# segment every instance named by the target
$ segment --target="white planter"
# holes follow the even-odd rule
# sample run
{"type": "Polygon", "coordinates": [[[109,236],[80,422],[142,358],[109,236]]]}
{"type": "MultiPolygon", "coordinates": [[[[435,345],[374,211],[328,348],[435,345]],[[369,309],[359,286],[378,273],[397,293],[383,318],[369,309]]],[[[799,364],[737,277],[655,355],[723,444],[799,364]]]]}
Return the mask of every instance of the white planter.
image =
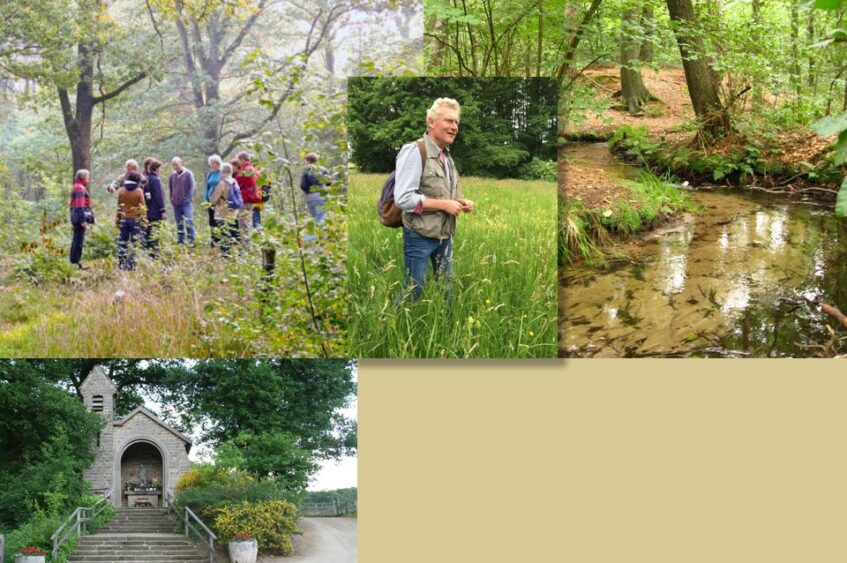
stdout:
{"type": "Polygon", "coordinates": [[[248,541],[233,541],[228,544],[229,554],[231,563],[255,563],[257,559],[258,546],[256,540],[250,540],[248,541]]]}
{"type": "Polygon", "coordinates": [[[15,563],[45,563],[46,555],[24,555],[16,554],[15,559],[15,563]]]}

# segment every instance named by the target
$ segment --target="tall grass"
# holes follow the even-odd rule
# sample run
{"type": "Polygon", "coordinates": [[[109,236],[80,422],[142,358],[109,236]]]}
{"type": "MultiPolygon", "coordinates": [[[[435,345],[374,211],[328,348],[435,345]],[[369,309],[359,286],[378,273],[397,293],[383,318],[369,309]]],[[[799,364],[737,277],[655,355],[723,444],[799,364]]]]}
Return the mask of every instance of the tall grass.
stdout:
{"type": "Polygon", "coordinates": [[[557,352],[557,322],[556,243],[557,200],[555,182],[462,178],[464,195],[475,202],[475,212],[459,216],[457,232],[453,239],[454,257],[453,300],[447,299],[440,284],[434,282],[430,270],[423,298],[419,302],[401,301],[404,265],[402,246],[402,229],[390,229],[380,225],[375,205],[385,176],[355,173],[350,177],[350,242],[348,263],[351,321],[349,335],[353,357],[415,358],[422,357],[469,358],[554,358],[557,352]]]}
{"type": "Polygon", "coordinates": [[[136,269],[130,273],[117,270],[113,226],[99,223],[86,242],[84,262],[90,269],[82,272],[68,265],[66,252],[70,227],[66,221],[48,225],[49,229],[39,237],[31,221],[20,223],[21,242],[6,245],[7,254],[0,259],[0,357],[276,357],[347,357],[345,279],[346,211],[341,203],[332,203],[324,226],[317,228],[309,216],[300,214],[301,233],[317,232],[317,239],[303,244],[302,263],[297,243],[297,229],[288,216],[266,210],[264,232],[255,235],[251,246],[239,246],[228,259],[208,246],[208,227],[199,226],[198,248],[192,250],[176,246],[172,223],[163,228],[162,258],[152,261],[139,248],[136,269]],[[261,246],[276,249],[276,266],[272,276],[263,271],[261,246]],[[303,270],[308,277],[312,292],[310,303],[304,288],[303,270]],[[21,250],[32,239],[36,249],[21,250]],[[67,273],[60,276],[52,275],[59,270],[67,273]]]}

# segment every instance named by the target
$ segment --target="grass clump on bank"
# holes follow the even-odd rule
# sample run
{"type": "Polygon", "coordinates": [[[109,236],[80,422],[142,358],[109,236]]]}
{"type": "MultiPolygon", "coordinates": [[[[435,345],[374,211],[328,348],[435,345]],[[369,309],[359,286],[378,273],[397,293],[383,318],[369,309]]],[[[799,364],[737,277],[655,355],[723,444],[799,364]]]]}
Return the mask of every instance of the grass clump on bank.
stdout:
{"type": "Polygon", "coordinates": [[[453,238],[454,260],[453,300],[449,300],[429,272],[423,297],[417,302],[401,301],[404,267],[402,229],[390,229],[380,225],[375,205],[385,175],[355,173],[350,177],[350,253],[348,261],[351,321],[349,335],[352,357],[550,358],[557,354],[556,209],[556,186],[552,182],[465,177],[461,178],[464,195],[475,202],[475,212],[458,217],[457,232],[453,238]]]}
{"type": "Polygon", "coordinates": [[[637,181],[622,181],[630,196],[605,206],[588,209],[577,199],[566,198],[561,202],[559,236],[560,264],[566,266],[581,261],[593,266],[601,265],[604,259],[603,247],[616,240],[629,238],[640,232],[666,224],[686,212],[696,212],[699,208],[687,192],[649,173],[643,173],[637,181]]]}
{"type": "Polygon", "coordinates": [[[840,181],[840,170],[834,165],[831,151],[826,150],[826,141],[810,132],[784,131],[772,124],[767,125],[756,117],[747,121],[737,121],[734,133],[711,146],[672,143],[651,135],[646,127],[621,126],[610,136],[609,143],[613,152],[624,159],[638,164],[659,175],[670,175],[688,180],[695,184],[718,183],[730,186],[759,184],[766,187],[783,186],[792,183],[832,183],[840,181]]]}

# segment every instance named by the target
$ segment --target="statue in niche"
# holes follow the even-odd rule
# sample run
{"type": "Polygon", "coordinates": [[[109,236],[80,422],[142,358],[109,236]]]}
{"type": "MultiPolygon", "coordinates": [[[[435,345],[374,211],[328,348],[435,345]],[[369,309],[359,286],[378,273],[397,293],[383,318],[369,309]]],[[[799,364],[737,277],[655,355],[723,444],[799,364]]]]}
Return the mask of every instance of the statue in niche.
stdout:
{"type": "Polygon", "coordinates": [[[145,466],[141,464],[138,471],[138,480],[141,486],[148,486],[147,475],[147,470],[145,466]]]}

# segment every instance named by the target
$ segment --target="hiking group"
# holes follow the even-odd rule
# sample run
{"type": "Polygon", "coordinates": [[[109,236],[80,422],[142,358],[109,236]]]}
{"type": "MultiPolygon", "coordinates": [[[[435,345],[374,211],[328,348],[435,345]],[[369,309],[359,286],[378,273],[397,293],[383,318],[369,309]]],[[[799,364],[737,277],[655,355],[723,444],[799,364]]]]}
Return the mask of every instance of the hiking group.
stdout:
{"type": "Polygon", "coordinates": [[[382,223],[390,227],[402,227],[405,269],[404,294],[409,293],[414,301],[422,296],[426,273],[430,262],[436,279],[443,278],[449,299],[451,295],[453,256],[452,237],[456,229],[456,215],[474,211],[474,202],[464,198],[459,185],[459,177],[449,149],[458,134],[460,118],[460,105],[454,98],[438,98],[426,112],[427,129],[421,139],[404,145],[397,154],[395,171],[390,174],[383,188],[378,207],[382,223]]]}
{"type": "MultiPolygon", "coordinates": [[[[204,188],[204,205],[207,209],[212,247],[219,247],[225,256],[230,256],[234,243],[249,246],[253,230],[261,228],[261,212],[270,195],[270,184],[260,180],[261,176],[249,153],[241,151],[233,161],[225,163],[219,155],[209,156],[204,188]]],[[[141,172],[136,160],[130,159],[125,164],[125,171],[107,186],[106,190],[117,197],[115,224],[119,228],[118,245],[119,269],[132,270],[135,266],[135,246],[142,245],[153,259],[158,258],[160,230],[166,219],[165,195],[159,175],[162,162],[154,158],[147,158],[141,172]]],[[[193,173],[185,167],[180,156],[171,159],[172,172],[168,179],[168,196],[173,210],[177,234],[177,244],[194,247],[196,235],[193,213],[195,182],[193,173]]],[[[88,190],[90,171],[83,169],[76,171],[70,202],[73,234],[69,261],[82,269],[82,252],[86,229],[95,222],[88,190]]],[[[317,191],[328,182],[314,174],[318,157],[311,152],[306,158],[307,168],[301,181],[309,210],[319,224],[323,223],[325,201],[317,191]]]]}

